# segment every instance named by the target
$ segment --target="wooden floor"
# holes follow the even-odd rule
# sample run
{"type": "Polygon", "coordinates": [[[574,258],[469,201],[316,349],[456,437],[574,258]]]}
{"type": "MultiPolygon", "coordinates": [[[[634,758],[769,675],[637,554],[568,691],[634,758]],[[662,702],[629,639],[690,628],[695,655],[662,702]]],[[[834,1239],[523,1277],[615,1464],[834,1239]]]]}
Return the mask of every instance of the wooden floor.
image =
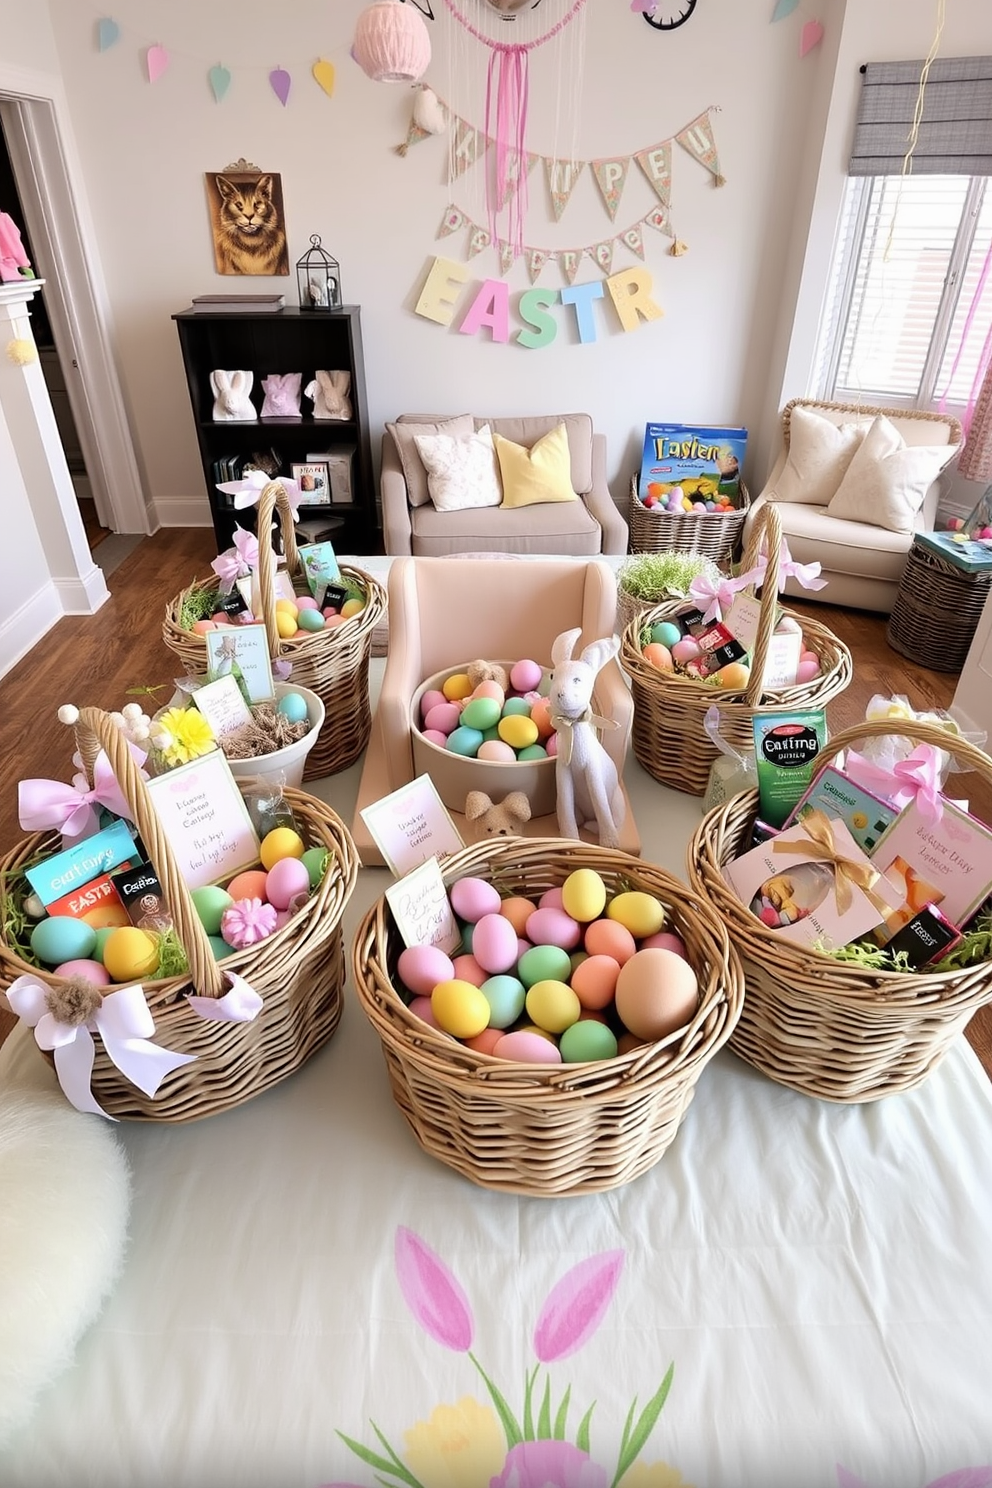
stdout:
{"type": "MultiPolygon", "coordinates": [[[[26,775],[65,780],[73,739],[56,718],[58,708],[65,702],[116,710],[127,700],[127,689],[140,685],[170,688],[178,663],[161,638],[161,621],[166,603],[188,582],[206,573],[217,549],[212,529],[165,530],[146,540],[114,571],[109,585],[113,596],[94,617],[64,617],[41,643],[0,681],[0,757],[4,762],[4,783],[0,798],[0,844],[10,844],[22,835],[17,820],[17,782],[26,775]]],[[[798,614],[806,610],[848,645],[854,658],[854,681],[830,706],[827,718],[833,733],[861,720],[871,696],[905,694],[916,708],[943,708],[952,700],[957,677],[920,667],[891,650],[885,641],[885,616],[789,601],[798,614]]],[[[986,1008],[971,1021],[968,1036],[992,1078],[992,1008],[986,1008]]],[[[971,790],[972,805],[987,820],[992,820],[992,803],[971,790]]],[[[10,1030],[0,1011],[0,1039],[10,1030]]]]}

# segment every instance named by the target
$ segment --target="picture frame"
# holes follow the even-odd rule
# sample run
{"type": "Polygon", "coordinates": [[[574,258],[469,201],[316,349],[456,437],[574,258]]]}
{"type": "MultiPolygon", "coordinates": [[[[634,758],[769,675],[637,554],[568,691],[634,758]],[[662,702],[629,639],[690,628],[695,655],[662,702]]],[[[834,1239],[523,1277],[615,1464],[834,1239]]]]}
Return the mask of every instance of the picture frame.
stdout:
{"type": "Polygon", "coordinates": [[[280,174],[264,171],[242,157],[221,171],[204,173],[210,226],[216,272],[221,275],[269,276],[290,276],[290,267],[281,178],[280,174]],[[244,223],[249,217],[256,225],[250,232],[244,230],[244,223]]]}
{"type": "Polygon", "coordinates": [[[292,463],[291,468],[291,477],[298,485],[302,494],[302,505],[307,506],[331,505],[331,492],[328,462],[324,461],[316,462],[292,463]]]}
{"type": "Polygon", "coordinates": [[[236,626],[223,626],[205,635],[208,680],[212,681],[229,674],[242,679],[251,704],[274,700],[275,692],[271,659],[269,655],[267,633],[264,623],[256,622],[236,626]]]}

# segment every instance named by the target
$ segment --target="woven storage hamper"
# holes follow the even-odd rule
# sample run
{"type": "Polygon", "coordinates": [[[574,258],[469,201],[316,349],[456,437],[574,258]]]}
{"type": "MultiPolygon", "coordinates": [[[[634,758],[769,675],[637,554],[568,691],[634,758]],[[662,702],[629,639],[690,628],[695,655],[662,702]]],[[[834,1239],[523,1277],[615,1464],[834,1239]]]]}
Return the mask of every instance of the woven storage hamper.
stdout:
{"type": "Polygon", "coordinates": [[[992,571],[970,573],[914,541],[908,556],[886,632],[888,645],[921,665],[942,671],[959,672],[963,667],[986,601],[992,587],[992,571]]]}
{"type": "MultiPolygon", "coordinates": [[[[343,770],[355,761],[366,747],[371,730],[369,671],[373,634],[387,613],[387,593],[382,583],[361,569],[341,566],[342,578],[355,582],[368,596],[364,610],[340,626],[283,640],[278,634],[273,583],[276,563],[271,540],[273,515],[278,510],[287,569],[298,594],[310,593],[297,547],[292,511],[284,489],[277,480],[265,485],[259,499],[257,529],[259,536],[259,581],[271,658],[291,663],[289,680],[316,692],[325,706],[325,722],[306,762],[305,779],[319,778],[343,770]]],[[[163,628],[164,643],[179,657],[187,675],[204,675],[207,669],[206,642],[180,625],[183,603],[192,594],[208,592],[218,586],[215,576],[192,583],[167,605],[163,628]]]]}
{"type": "Polygon", "coordinates": [[[733,512],[723,513],[688,512],[680,514],[657,511],[644,505],[638,494],[638,476],[633,476],[630,483],[628,520],[631,552],[636,553],[675,549],[686,552],[699,552],[718,562],[728,562],[740,547],[745,522],[750,504],[750,495],[743,481],[739,485],[739,508],[733,512]]]}
{"type": "MultiPolygon", "coordinates": [[[[194,1055],[196,1060],[169,1073],[152,1097],[130,1083],[111,1061],[98,1036],[90,1088],[109,1116],[140,1121],[187,1122],[231,1109],[285,1079],[331,1038],[341,1016],[345,968],[341,919],[357,878],[358,857],[348,830],[334,811],[310,795],[287,787],[284,793],[307,846],[326,847],[330,857],[319,885],[287,924],[253,947],[234,952],[218,965],[123,733],[98,709],[82,709],[76,731],[83,759],[93,759],[99,746],[105,749],[149,858],[158,876],[190,968],[184,975],[141,982],[155,1026],[152,1041],[170,1051],[194,1055]],[[228,990],[226,972],[242,977],[264,1001],[252,1022],[221,1022],[202,1019],[187,1002],[189,994],[218,999],[228,990]]],[[[24,974],[50,988],[65,982],[25,960],[11,938],[7,901],[27,864],[61,849],[59,834],[34,833],[0,859],[0,885],[5,911],[0,924],[0,991],[24,974]]]]}
{"type": "Polygon", "coordinates": [[[807,683],[763,693],[761,686],[769,642],[780,610],[777,589],[781,526],[773,503],[765,503],[754,523],[743,565],[746,572],[757,563],[763,536],[767,535],[768,564],[760,602],[761,612],[749,684],[743,691],[718,688],[686,676],[661,671],[642,657],[641,630],[676,615],[686,602],[678,599],[639,613],[623,632],[618,662],[631,681],[634,709],[632,748],[636,759],[658,782],[691,794],[704,795],[712,764],[718,752],[704,730],[703,721],[710,705],[720,705],[720,736],[741,752],[753,751],[753,718],[763,713],[822,708],[849,685],[853,675],[850,651],[826,626],[804,616],[800,621],[806,648],[820,657],[821,674],[807,683]]]}
{"type": "Polygon", "coordinates": [[[468,876],[485,876],[504,896],[518,893],[534,900],[582,866],[599,872],[611,893],[630,887],[654,894],[670,909],[669,923],[683,938],[701,987],[699,1008],[688,1028],[666,1040],[602,1062],[552,1066],[526,1065],[477,1053],[414,1016],[397,989],[396,964],[403,946],[384,897],[364,917],[353,943],[353,972],[359,999],[381,1042],[395,1101],[423,1150],[482,1187],[537,1196],[573,1195],[617,1188],[655,1165],[673,1140],[703,1068],[730,1035],[741,1009],[742,974],[725,929],[681,882],[661,869],[620,852],[559,839],[509,838],[478,843],[443,861],[444,883],[468,876]]]}
{"type": "MultiPolygon", "coordinates": [[[[726,926],[743,963],[746,991],[743,1011],[729,1042],[732,1050],[778,1083],[823,1100],[846,1103],[868,1102],[915,1087],[930,1074],[977,1010],[992,1000],[992,961],[949,972],[899,973],[865,969],[777,938],[737,897],[724,880],[721,867],[747,850],[759,792],[748,789],[706,815],[687,846],[689,882],[726,926]]],[[[838,734],[818,757],[817,771],[842,750],[893,732],[952,751],[961,765],[992,783],[992,761],[977,748],[930,724],[899,719],[864,723],[838,734]]]]}

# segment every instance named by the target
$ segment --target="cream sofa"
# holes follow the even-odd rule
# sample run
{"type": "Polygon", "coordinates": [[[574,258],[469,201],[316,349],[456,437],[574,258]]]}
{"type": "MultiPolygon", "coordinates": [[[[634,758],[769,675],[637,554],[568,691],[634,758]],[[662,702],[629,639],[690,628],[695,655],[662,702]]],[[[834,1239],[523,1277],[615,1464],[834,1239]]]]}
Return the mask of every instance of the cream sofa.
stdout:
{"type": "MultiPolygon", "coordinates": [[[[628,527],[613,500],[606,479],[606,436],[594,433],[590,415],[572,414],[472,420],[476,429],[488,422],[493,432],[528,448],[564,421],[567,430],[572,482],[578,500],[542,503],[514,509],[493,506],[453,511],[437,511],[426,492],[426,471],[411,495],[400,452],[388,426],[383,435],[380,483],[385,554],[436,557],[469,552],[499,552],[583,556],[627,553],[628,527]]],[[[402,415],[396,425],[436,423],[439,416],[402,415]]],[[[405,455],[411,459],[409,443],[405,455]]]]}
{"type": "Polygon", "coordinates": [[[939,479],[931,483],[915,519],[914,532],[896,532],[867,521],[852,521],[829,514],[827,506],[778,499],[778,490],[789,455],[791,414],[798,407],[830,420],[835,425],[863,422],[867,426],[879,414],[885,414],[909,445],[961,445],[961,426],[954,417],[922,411],[859,406],[795,398],[783,410],[783,445],[761,494],[751,505],[744,527],[745,545],[762,503],[775,500],[784,538],[795,561],[805,563],[819,561],[827,586],[819,590],[805,590],[791,577],[784,590],[789,595],[840,606],[891,613],[915,531],[933,531],[940,487],[939,479]]]}

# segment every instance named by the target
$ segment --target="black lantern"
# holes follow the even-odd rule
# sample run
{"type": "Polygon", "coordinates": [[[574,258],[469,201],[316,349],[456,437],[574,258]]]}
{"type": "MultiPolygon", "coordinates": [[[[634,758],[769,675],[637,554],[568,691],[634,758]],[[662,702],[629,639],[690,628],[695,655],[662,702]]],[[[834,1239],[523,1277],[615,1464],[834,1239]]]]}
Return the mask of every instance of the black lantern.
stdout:
{"type": "Polygon", "coordinates": [[[302,310],[325,311],[340,309],[342,304],[339,263],[322,248],[320,236],[315,234],[310,237],[311,247],[298,262],[296,267],[298,283],[299,302],[302,310]]]}

